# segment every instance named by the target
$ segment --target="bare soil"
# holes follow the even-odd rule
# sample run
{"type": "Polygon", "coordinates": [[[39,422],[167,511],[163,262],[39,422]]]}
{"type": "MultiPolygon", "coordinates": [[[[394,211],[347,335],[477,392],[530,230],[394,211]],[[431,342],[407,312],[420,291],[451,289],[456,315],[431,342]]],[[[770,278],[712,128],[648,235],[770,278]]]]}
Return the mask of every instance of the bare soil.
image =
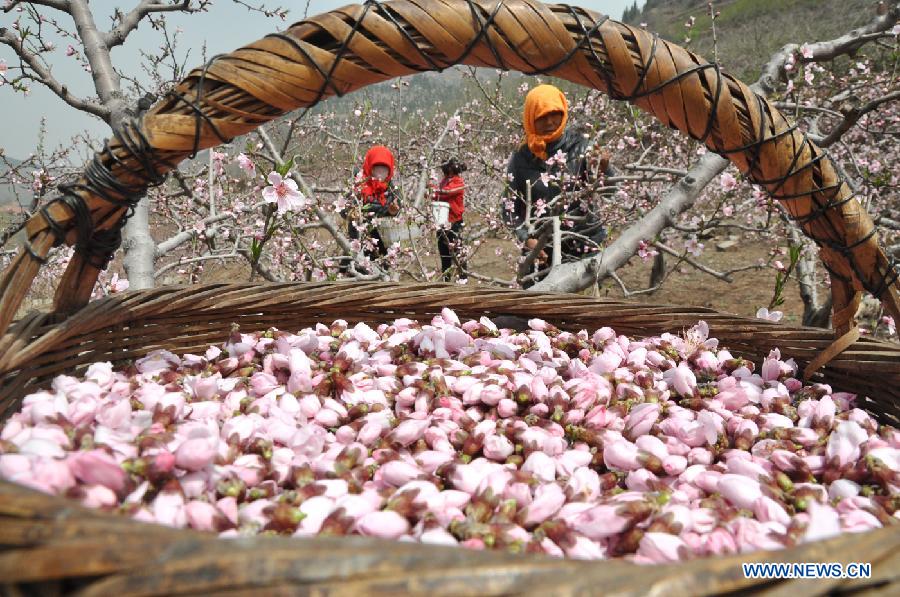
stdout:
{"type": "MultiPolygon", "coordinates": [[[[633,295],[627,300],[648,304],[699,306],[753,318],[760,307],[768,306],[773,296],[776,272],[772,267],[735,273],[730,283],[716,278],[687,264],[682,264],[656,292],[633,295]]],[[[757,263],[759,259],[767,259],[772,246],[759,241],[741,241],[734,247],[725,251],[717,251],[714,246],[718,240],[710,239],[704,241],[707,248],[697,260],[710,269],[722,272],[757,263]]],[[[506,262],[494,256],[494,248],[501,247],[505,252],[516,251],[512,242],[490,238],[473,260],[474,270],[482,274],[502,279],[514,279],[514,272],[506,262]]],[[[617,272],[627,289],[632,292],[648,288],[653,261],[644,262],[637,256],[617,272]]],[[[784,323],[799,324],[802,318],[803,306],[796,283],[789,280],[784,293],[784,304],[778,307],[784,314],[784,323]]],[[[625,295],[618,283],[610,278],[601,283],[600,296],[622,299],[625,295]]],[[[667,268],[671,268],[677,259],[666,255],[667,268]]],[[[823,301],[828,291],[822,286],[820,296],[823,301]]]]}

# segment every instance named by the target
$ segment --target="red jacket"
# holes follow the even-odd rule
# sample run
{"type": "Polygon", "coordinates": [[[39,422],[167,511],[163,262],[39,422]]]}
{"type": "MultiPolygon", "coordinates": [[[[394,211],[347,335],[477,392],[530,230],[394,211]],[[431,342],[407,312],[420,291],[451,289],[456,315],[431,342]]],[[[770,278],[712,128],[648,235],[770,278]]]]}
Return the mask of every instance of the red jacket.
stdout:
{"type": "Polygon", "coordinates": [[[465,210],[464,203],[464,182],[461,176],[456,175],[448,177],[444,177],[440,182],[438,188],[434,193],[433,200],[438,201],[443,201],[449,203],[449,222],[453,223],[461,221],[465,210]]]}

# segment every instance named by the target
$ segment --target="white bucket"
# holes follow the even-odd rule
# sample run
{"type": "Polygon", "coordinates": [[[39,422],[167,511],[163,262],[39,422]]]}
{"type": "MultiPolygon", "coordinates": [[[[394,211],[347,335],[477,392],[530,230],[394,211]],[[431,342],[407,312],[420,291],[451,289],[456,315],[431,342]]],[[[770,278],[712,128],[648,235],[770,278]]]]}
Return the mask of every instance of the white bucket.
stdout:
{"type": "Polygon", "coordinates": [[[450,205],[448,202],[438,201],[432,201],[431,207],[434,223],[439,226],[446,226],[449,222],[449,213],[450,205]]]}
{"type": "Polygon", "coordinates": [[[421,231],[419,227],[393,218],[379,218],[376,223],[383,242],[387,248],[396,243],[401,243],[407,241],[411,241],[421,236],[421,231]]]}

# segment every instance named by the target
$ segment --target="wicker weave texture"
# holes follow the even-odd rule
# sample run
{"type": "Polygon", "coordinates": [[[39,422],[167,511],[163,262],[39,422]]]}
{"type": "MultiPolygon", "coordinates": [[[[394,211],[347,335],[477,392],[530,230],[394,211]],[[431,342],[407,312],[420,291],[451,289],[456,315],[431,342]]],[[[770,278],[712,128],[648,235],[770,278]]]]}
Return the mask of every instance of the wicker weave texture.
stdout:
{"type": "MultiPolygon", "coordinates": [[[[81,595],[239,594],[330,595],[391,594],[470,595],[541,594],[704,595],[743,590],[775,595],[800,592],[811,595],[865,590],[895,590],[900,572],[900,525],[873,532],[849,535],[788,550],[695,560],[671,566],[637,566],[623,562],[583,562],[349,538],[292,539],[269,537],[223,541],[212,535],[148,525],[111,514],[81,508],[66,500],[40,494],[0,481],[0,591],[50,594],[78,589],[81,595]],[[740,563],[771,561],[871,562],[872,580],[764,581],[743,578],[740,563]]],[[[511,290],[485,291],[446,285],[405,285],[366,283],[324,284],[207,285],[163,288],[111,296],[60,322],[52,316],[37,314],[16,324],[14,337],[25,339],[22,345],[0,345],[0,422],[18,407],[24,394],[57,373],[70,373],[97,360],[133,359],[159,347],[183,353],[222,343],[234,321],[246,332],[273,326],[288,330],[337,318],[374,323],[404,316],[426,320],[448,305],[464,318],[489,315],[502,325],[523,326],[534,316],[568,329],[614,325],[620,332],[638,336],[683,329],[704,318],[713,334],[737,354],[760,359],[774,344],[803,361],[832,340],[826,331],[795,328],[693,308],[637,305],[576,295],[542,294],[511,290]]],[[[900,346],[862,340],[825,368],[826,379],[842,389],[853,387],[879,397],[868,405],[885,422],[896,421],[900,399],[900,346]]]]}
{"type": "Polygon", "coordinates": [[[72,311],[86,304],[105,258],[88,249],[99,240],[97,233],[117,228],[133,196],[190,154],[245,133],[292,110],[398,76],[463,64],[550,74],[606,92],[613,98],[629,100],[656,116],[663,123],[704,142],[709,149],[728,157],[752,180],[765,186],[821,245],[821,257],[832,272],[836,330],[843,334],[851,325],[859,290],[866,288],[882,298],[888,311],[900,320],[900,288],[884,251],[879,247],[872,222],[828,156],[795,127],[772,104],[711,63],[644,30],[619,23],[591,11],[564,5],[547,5],[531,0],[395,0],[347,6],[300,22],[283,34],[268,36],[198,68],[132,126],[125,126],[68,195],[86,202],[91,223],[79,222],[71,202],[56,202],[26,225],[32,251],[22,251],[0,279],[0,333],[5,331],[57,233],[82,248],[60,282],[56,300],[58,311],[72,311]],[[97,177],[98,168],[112,175],[97,177]]]}
{"type": "Polygon", "coordinates": [[[164,528],[74,506],[67,500],[47,496],[4,482],[0,482],[0,588],[6,594],[64,594],[77,591],[80,596],[219,595],[325,595],[353,597],[361,595],[497,596],[502,595],[597,595],[643,596],[653,594],[690,597],[740,591],[763,595],[870,594],[867,589],[891,595],[900,575],[900,534],[895,527],[862,534],[854,534],[778,552],[761,552],[686,562],[676,565],[638,566],[622,562],[589,562],[489,552],[476,552],[457,548],[378,541],[358,537],[298,539],[270,537],[223,541],[214,535],[164,528]],[[871,562],[873,578],[856,580],[784,580],[765,583],[743,578],[741,562],[871,562]]]}

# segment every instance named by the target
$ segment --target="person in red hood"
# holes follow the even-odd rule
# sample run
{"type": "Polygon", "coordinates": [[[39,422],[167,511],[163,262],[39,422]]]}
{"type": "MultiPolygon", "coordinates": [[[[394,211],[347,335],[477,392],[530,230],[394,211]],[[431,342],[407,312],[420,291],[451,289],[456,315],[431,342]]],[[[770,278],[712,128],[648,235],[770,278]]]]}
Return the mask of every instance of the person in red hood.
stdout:
{"type": "Polygon", "coordinates": [[[433,201],[441,201],[449,203],[449,210],[448,225],[438,229],[437,233],[440,258],[443,277],[446,282],[450,282],[453,265],[455,264],[459,273],[458,284],[464,284],[468,283],[464,248],[462,244],[463,216],[465,210],[464,203],[465,184],[461,175],[467,168],[466,164],[460,162],[454,157],[441,165],[443,177],[433,195],[433,201]]]}
{"type": "MultiPolygon", "coordinates": [[[[395,159],[393,153],[384,145],[376,145],[369,149],[364,158],[361,178],[355,187],[351,199],[353,205],[346,213],[348,221],[348,235],[351,240],[362,239],[364,253],[372,262],[384,256],[388,252],[375,223],[375,218],[396,216],[401,211],[398,195],[391,182],[395,172],[395,159]]],[[[347,273],[352,259],[343,259],[340,268],[341,273],[347,273]]]]}

